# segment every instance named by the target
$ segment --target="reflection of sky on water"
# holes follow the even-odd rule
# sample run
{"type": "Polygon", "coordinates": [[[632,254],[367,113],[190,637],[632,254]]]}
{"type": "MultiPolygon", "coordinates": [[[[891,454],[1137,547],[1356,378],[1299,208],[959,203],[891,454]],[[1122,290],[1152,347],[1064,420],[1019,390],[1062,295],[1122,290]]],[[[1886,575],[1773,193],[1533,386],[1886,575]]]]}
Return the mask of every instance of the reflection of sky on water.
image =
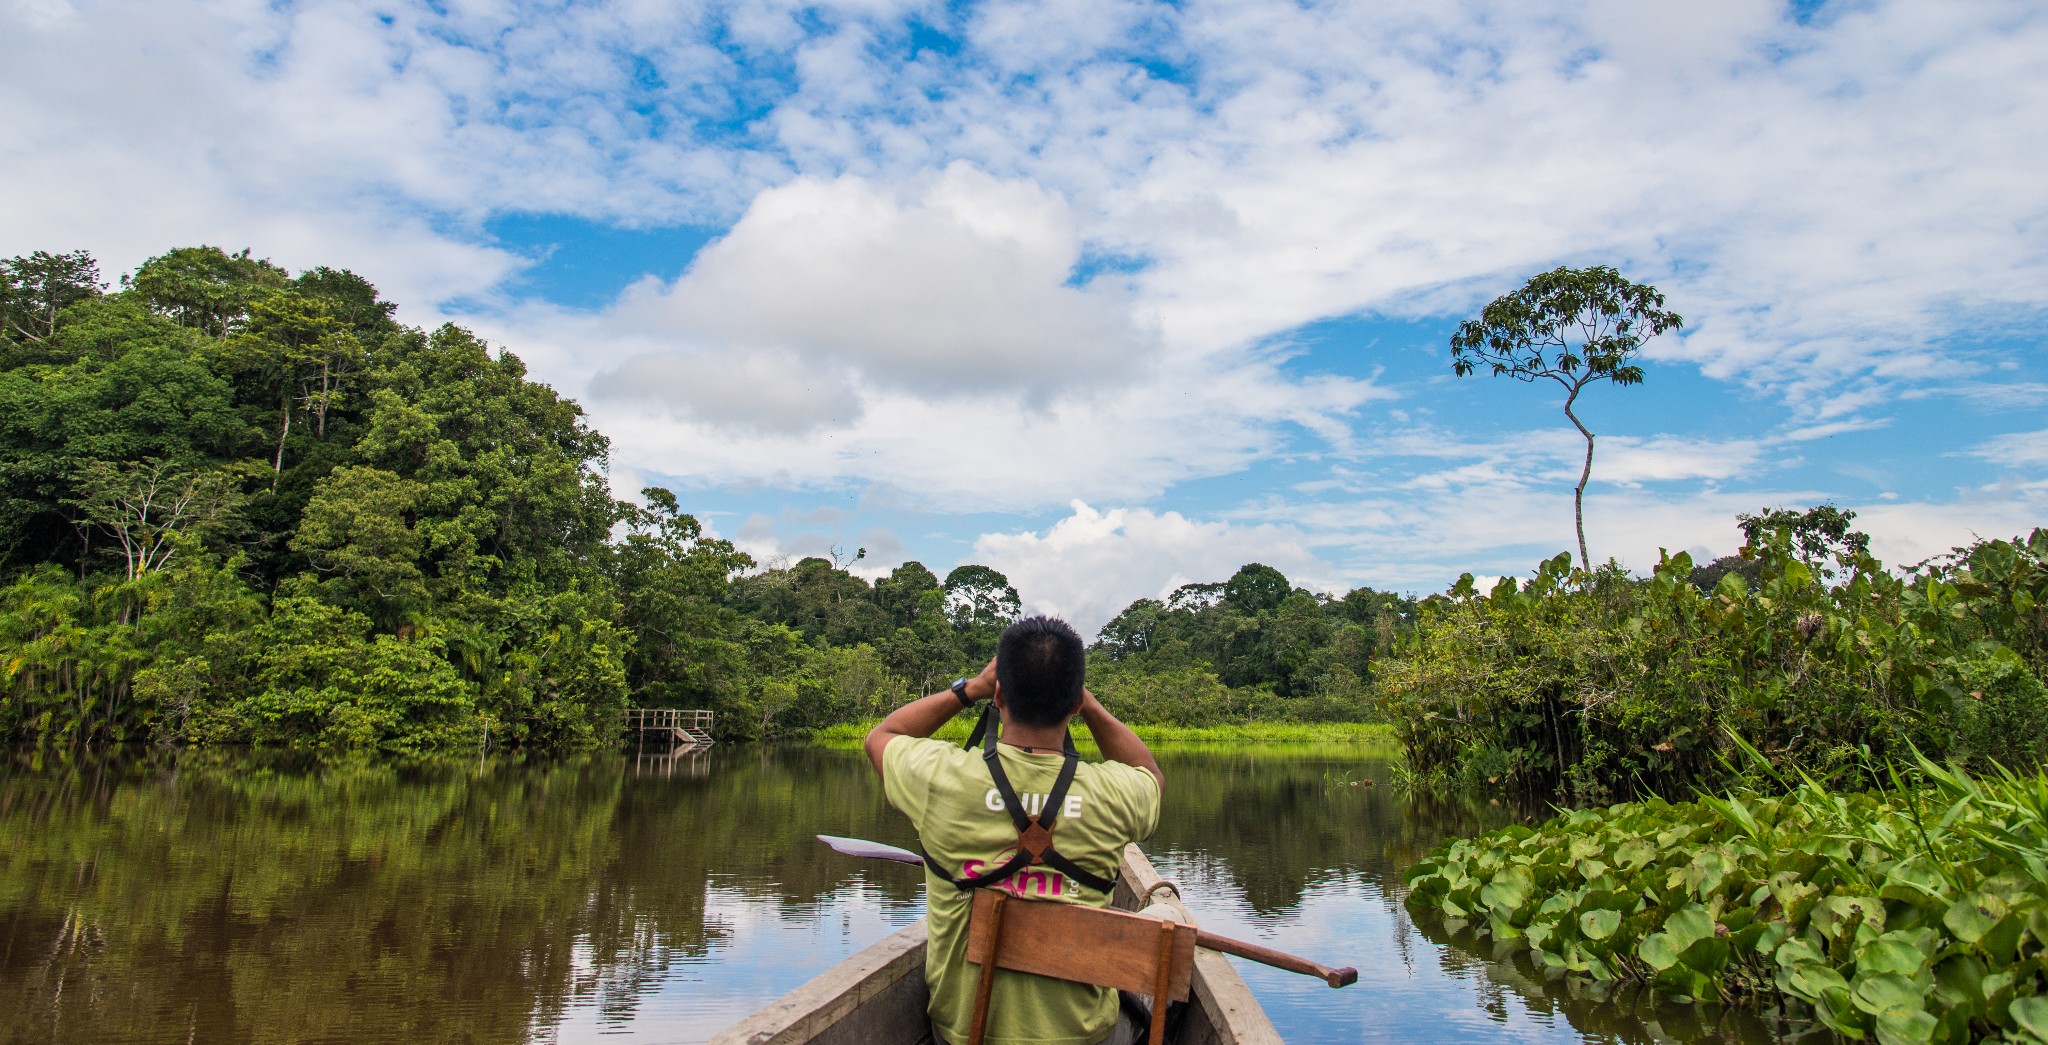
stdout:
{"type": "Polygon", "coordinates": [[[535,1029],[534,1041],[562,1045],[595,1042],[641,1045],[698,1043],[856,951],[919,919],[923,914],[923,903],[905,904],[858,885],[842,888],[817,903],[784,904],[751,890],[733,889],[714,878],[707,885],[705,919],[712,941],[701,956],[680,958],[656,987],[640,991],[630,1007],[613,1004],[618,986],[597,980],[586,955],[579,955],[579,981],[558,1025],[535,1029]]]}
{"type": "MultiPolygon", "coordinates": [[[[1385,782],[1385,760],[1176,753],[1169,772],[1182,789],[1148,851],[1206,929],[1360,970],[1359,984],[1336,991],[1313,979],[1232,959],[1289,1042],[1767,1042],[1785,1040],[1785,1030],[1754,1018],[1629,997],[1603,1001],[1581,998],[1522,963],[1496,962],[1432,942],[1412,921],[1397,896],[1399,872],[1446,832],[1461,834],[1504,821],[1505,813],[1485,806],[1479,819],[1398,798],[1387,788],[1335,791],[1330,780],[1385,782]]],[[[855,831],[892,843],[913,844],[900,818],[880,806],[879,786],[855,754],[751,749],[722,753],[728,774],[745,765],[764,770],[748,787],[798,787],[807,801],[721,822],[718,835],[684,840],[716,805],[743,798],[746,789],[678,791],[669,783],[641,783],[625,804],[637,816],[681,814],[658,833],[638,836],[659,855],[636,871],[635,897],[647,888],[647,876],[676,873],[672,845],[721,855],[698,869],[705,903],[694,948],[669,946],[649,922],[624,960],[596,961],[580,943],[568,997],[534,1019],[533,1040],[550,1044],[699,1042],[923,914],[917,868],[833,857],[809,837],[815,831],[855,831]]],[[[713,771],[705,784],[729,782],[713,771]]]]}
{"type": "Polygon", "coordinates": [[[1554,1015],[1531,1011],[1518,997],[1493,985],[1466,960],[1423,939],[1398,903],[1389,901],[1373,883],[1341,880],[1313,884],[1305,891],[1299,908],[1280,917],[1255,915],[1225,869],[1204,854],[1173,852],[1153,856],[1161,875],[1180,884],[1192,914],[1203,927],[1220,934],[1293,952],[1336,966],[1351,965],[1359,970],[1358,984],[1334,991],[1320,981],[1234,958],[1233,962],[1289,1042],[1468,1042],[1473,1041],[1578,1042],[1586,1038],[1554,1015]]]}
{"type": "MultiPolygon", "coordinates": [[[[1182,886],[1200,923],[1216,932],[1359,968],[1359,984],[1335,991],[1312,979],[1233,960],[1289,1042],[1580,1042],[1587,1038],[1554,1014],[1532,1011],[1517,995],[1498,986],[1472,961],[1423,939],[1400,907],[1371,884],[1345,880],[1320,882],[1306,890],[1299,908],[1276,918],[1255,914],[1223,867],[1203,854],[1174,852],[1155,858],[1161,873],[1182,886]]],[[[536,1040],[563,1045],[592,1042],[697,1043],[838,961],[922,916],[922,906],[890,900],[860,886],[841,889],[817,904],[786,905],[752,890],[731,889],[713,880],[708,886],[706,921],[714,941],[702,956],[678,961],[657,988],[641,993],[632,1007],[617,1005],[616,985],[604,983],[580,960],[577,986],[559,1026],[537,1030],[536,1040]]]]}
{"type": "MultiPolygon", "coordinates": [[[[606,758],[558,763],[299,768],[233,752],[0,773],[0,1041],[68,1041],[133,1045],[292,1039],[415,1045],[443,1041],[697,1043],[922,914],[918,868],[834,856],[813,837],[821,831],[914,845],[859,751],[759,746],[717,750],[658,774],[606,758]]],[[[1317,981],[1237,962],[1275,1024],[1294,1042],[1785,1041],[1786,1029],[1755,1017],[1631,997],[1598,1001],[1520,961],[1491,962],[1442,944],[1443,928],[1413,925],[1399,902],[1400,872],[1444,837],[1483,830],[1515,815],[1483,799],[1416,801],[1393,792],[1384,759],[1347,750],[1162,751],[1172,788],[1160,830],[1147,849],[1209,929],[1361,970],[1359,985],[1334,992],[1317,981]]]]}

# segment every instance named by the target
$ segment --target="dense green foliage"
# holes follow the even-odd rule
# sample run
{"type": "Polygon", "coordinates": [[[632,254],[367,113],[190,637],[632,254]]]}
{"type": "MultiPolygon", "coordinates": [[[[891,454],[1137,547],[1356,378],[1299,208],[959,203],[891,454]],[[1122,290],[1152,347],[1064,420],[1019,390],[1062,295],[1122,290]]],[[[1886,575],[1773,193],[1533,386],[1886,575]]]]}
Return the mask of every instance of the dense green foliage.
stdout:
{"type": "Polygon", "coordinates": [[[1526,581],[1505,578],[1483,593],[1467,577],[1446,596],[1426,601],[1413,630],[1378,668],[1381,697],[1419,779],[1546,792],[1565,790],[1588,802],[1645,792],[1673,795],[1724,778],[1730,732],[1749,738],[1776,760],[1855,778],[1860,767],[1918,750],[1972,764],[2036,764],[2048,749],[2048,530],[2022,540],[1993,540],[1906,572],[1889,572],[1849,534],[1808,546],[1794,527],[1776,526],[1745,550],[1741,568],[1715,570],[1708,591],[1687,555],[1669,556],[1649,579],[1633,579],[1610,567],[1587,578],[1559,555],[1526,581]]]}
{"type": "Polygon", "coordinates": [[[1445,845],[1408,872],[1410,908],[1459,938],[1468,931],[1509,950],[1525,949],[1540,968],[1597,982],[1635,982],[1694,999],[1750,1002],[1786,995],[1808,1004],[1814,1016],[1841,1035],[1890,1043],[2048,1038],[2048,773],[1996,773],[1984,780],[1921,759],[1908,787],[1867,794],[1839,794],[1806,777],[1780,797],[1741,792],[1673,806],[1660,800],[1564,813],[1537,828],[1513,827],[1445,845]]]}
{"type": "Polygon", "coordinates": [[[502,745],[554,748],[610,740],[627,705],[711,708],[727,736],[772,736],[874,713],[981,663],[1018,605],[1014,588],[988,568],[964,565],[943,582],[913,562],[873,585],[821,559],[763,571],[729,543],[709,538],[666,490],[644,490],[644,507],[615,501],[606,484],[607,445],[572,402],[528,378],[520,360],[451,325],[432,332],[402,327],[368,282],[322,267],[295,276],[262,260],[201,246],[151,259],[108,294],[90,256],[37,254],[0,263],[0,741],[158,740],[420,750],[502,745]]]}
{"type": "Polygon", "coordinates": [[[1256,721],[1355,722],[1375,719],[1371,689],[1372,663],[1413,620],[1416,603],[1411,599],[1362,587],[1337,598],[1294,588],[1280,571],[1253,562],[1225,582],[1183,585],[1164,600],[1138,599],[1103,627],[1089,662],[1089,683],[1109,706],[1141,722],[1193,727],[1256,721]]]}
{"type": "MultiPolygon", "coordinates": [[[[914,561],[872,581],[822,557],[765,567],[705,530],[665,489],[645,489],[637,506],[614,499],[605,480],[608,446],[572,402],[528,378],[520,360],[451,325],[431,332],[403,327],[368,282],[322,267],[295,276],[263,260],[200,246],[152,258],[108,294],[90,256],[37,254],[0,262],[0,740],[240,742],[310,748],[469,749],[485,745],[556,748],[611,740],[626,706],[712,709],[724,739],[780,737],[874,716],[984,664],[1021,603],[1000,572],[969,563],[941,578],[914,561]]],[[[1096,655],[1103,695],[1131,717],[1197,727],[1251,719],[1340,720],[1364,717],[1366,663],[1404,607],[1367,591],[1336,602],[1295,591],[1277,571],[1250,566],[1226,584],[1186,588],[1172,607],[1138,603],[1096,655]]]]}

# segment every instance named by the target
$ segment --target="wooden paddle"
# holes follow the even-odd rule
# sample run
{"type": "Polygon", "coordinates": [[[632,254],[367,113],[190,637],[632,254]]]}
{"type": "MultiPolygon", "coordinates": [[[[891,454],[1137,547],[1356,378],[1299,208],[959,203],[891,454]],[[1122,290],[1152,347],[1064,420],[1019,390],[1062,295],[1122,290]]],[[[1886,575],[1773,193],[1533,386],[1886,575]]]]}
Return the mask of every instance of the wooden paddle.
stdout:
{"type": "MultiPolygon", "coordinates": [[[[1322,979],[1334,989],[1356,983],[1358,973],[1352,967],[1333,968],[1293,955],[1255,944],[1228,938],[1197,928],[1197,944],[1202,947],[1234,955],[1277,968],[1322,979]]],[[[840,854],[862,858],[885,860],[922,866],[925,860],[917,854],[901,848],[871,841],[837,836],[817,835],[819,839],[840,854]]]]}

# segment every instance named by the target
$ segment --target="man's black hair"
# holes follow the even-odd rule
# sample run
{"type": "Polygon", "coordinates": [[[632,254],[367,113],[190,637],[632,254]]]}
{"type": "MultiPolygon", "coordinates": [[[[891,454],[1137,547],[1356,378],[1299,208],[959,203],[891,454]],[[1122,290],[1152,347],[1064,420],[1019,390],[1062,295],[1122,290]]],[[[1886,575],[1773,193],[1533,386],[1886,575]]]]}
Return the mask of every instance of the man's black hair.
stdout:
{"type": "Polygon", "coordinates": [[[1001,692],[1013,720],[1028,727],[1057,725],[1076,711],[1082,699],[1085,669],[1085,645],[1076,631],[1064,621],[1046,615],[1023,618],[1006,628],[999,641],[996,670],[1001,692]]]}

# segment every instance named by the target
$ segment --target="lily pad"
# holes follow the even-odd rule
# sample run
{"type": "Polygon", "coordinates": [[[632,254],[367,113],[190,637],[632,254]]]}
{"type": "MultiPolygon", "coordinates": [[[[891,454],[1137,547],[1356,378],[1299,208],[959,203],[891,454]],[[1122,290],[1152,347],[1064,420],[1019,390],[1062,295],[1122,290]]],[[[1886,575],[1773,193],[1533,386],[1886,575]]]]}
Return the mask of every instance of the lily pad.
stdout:
{"type": "Polygon", "coordinates": [[[1621,923],[1621,914],[1612,910],[1594,910],[1582,914],[1579,919],[1580,932],[1589,940],[1604,940],[1612,936],[1621,923]]]}

